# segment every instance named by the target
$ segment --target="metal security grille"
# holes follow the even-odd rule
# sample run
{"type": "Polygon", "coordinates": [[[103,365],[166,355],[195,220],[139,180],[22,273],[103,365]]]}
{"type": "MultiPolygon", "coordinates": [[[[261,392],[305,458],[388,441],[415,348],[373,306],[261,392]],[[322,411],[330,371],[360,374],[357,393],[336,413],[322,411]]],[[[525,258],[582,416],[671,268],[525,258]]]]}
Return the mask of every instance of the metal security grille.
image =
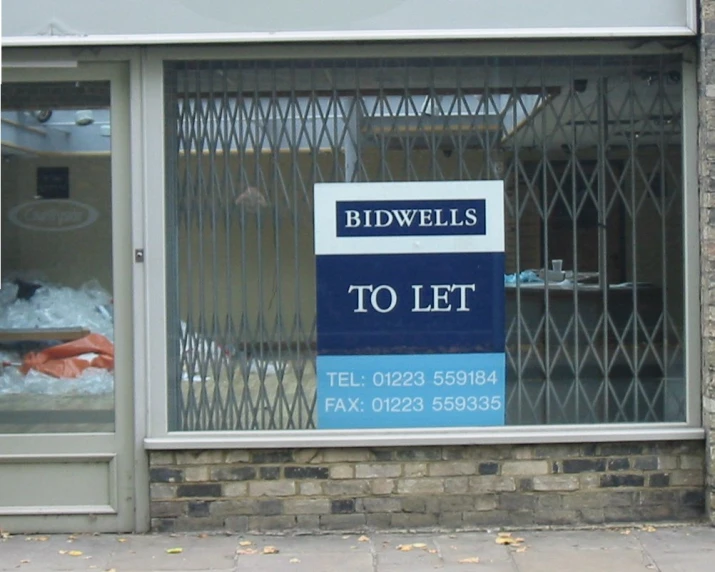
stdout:
{"type": "Polygon", "coordinates": [[[211,61],[170,63],[166,66],[168,271],[169,403],[172,430],[269,430],[315,428],[315,265],[313,253],[313,186],[316,182],[465,180],[504,179],[506,187],[507,423],[513,425],[684,421],[685,417],[682,135],[681,62],[675,57],[631,57],[334,60],[249,62],[211,61]]]}

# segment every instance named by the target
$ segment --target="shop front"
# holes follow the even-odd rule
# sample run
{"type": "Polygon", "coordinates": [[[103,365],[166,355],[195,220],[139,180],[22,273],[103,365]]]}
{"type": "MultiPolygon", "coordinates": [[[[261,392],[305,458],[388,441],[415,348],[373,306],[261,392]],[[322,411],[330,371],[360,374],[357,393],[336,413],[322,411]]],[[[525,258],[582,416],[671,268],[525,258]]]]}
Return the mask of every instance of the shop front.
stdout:
{"type": "Polygon", "coordinates": [[[426,19],[404,2],[387,3],[368,18],[365,7],[340,3],[331,11],[259,10],[236,24],[225,2],[205,3],[198,15],[188,2],[161,2],[166,17],[155,21],[126,10],[96,21],[79,0],[48,9],[55,17],[35,27],[28,2],[4,5],[2,119],[2,288],[0,292],[0,478],[0,528],[11,530],[295,530],[533,525],[700,520],[712,510],[712,392],[708,362],[708,249],[706,129],[697,117],[709,100],[698,74],[708,67],[698,47],[694,1],[633,2],[632,11],[609,2],[585,22],[576,8],[530,12],[520,0],[467,27],[453,13],[474,19],[458,1],[426,19]]]}

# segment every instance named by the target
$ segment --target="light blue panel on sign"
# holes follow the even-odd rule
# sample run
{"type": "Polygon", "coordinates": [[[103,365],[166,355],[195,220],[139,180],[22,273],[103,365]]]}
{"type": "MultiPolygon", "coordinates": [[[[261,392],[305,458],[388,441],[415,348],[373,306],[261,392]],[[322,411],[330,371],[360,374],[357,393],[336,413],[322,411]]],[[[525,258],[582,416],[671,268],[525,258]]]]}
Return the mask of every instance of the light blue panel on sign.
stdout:
{"type": "Polygon", "coordinates": [[[505,353],[474,353],[464,354],[317,356],[318,387],[317,392],[318,429],[348,429],[499,426],[505,424],[505,353]]]}

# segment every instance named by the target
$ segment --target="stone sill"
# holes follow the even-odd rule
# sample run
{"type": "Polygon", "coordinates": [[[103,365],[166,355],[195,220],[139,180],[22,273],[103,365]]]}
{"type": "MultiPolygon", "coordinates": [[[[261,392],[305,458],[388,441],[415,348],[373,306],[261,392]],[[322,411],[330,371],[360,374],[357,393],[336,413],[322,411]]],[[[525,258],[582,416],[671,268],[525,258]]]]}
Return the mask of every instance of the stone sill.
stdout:
{"type": "Polygon", "coordinates": [[[400,446],[485,445],[510,445],[560,443],[649,441],[674,441],[703,440],[705,436],[704,428],[678,424],[635,424],[498,427],[355,430],[249,431],[243,432],[176,432],[161,436],[144,438],[144,447],[149,450],[160,450],[268,448],[365,447],[400,446]]]}

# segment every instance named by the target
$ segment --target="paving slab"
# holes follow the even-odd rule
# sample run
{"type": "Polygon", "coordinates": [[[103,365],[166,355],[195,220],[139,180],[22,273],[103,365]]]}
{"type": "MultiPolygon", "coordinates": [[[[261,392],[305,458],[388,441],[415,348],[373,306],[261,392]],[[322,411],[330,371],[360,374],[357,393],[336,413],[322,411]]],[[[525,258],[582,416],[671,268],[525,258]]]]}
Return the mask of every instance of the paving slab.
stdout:
{"type": "Polygon", "coordinates": [[[445,533],[393,533],[306,535],[248,535],[213,533],[125,535],[15,535],[0,539],[0,571],[45,572],[93,571],[136,572],[421,572],[438,570],[444,572],[609,572],[713,572],[715,568],[715,528],[707,525],[698,526],[610,528],[587,530],[528,530],[511,532],[506,544],[498,542],[499,532],[445,533]],[[277,549],[276,554],[264,554],[264,549],[271,546],[277,549]],[[175,554],[168,553],[172,548],[182,549],[175,554]]]}

